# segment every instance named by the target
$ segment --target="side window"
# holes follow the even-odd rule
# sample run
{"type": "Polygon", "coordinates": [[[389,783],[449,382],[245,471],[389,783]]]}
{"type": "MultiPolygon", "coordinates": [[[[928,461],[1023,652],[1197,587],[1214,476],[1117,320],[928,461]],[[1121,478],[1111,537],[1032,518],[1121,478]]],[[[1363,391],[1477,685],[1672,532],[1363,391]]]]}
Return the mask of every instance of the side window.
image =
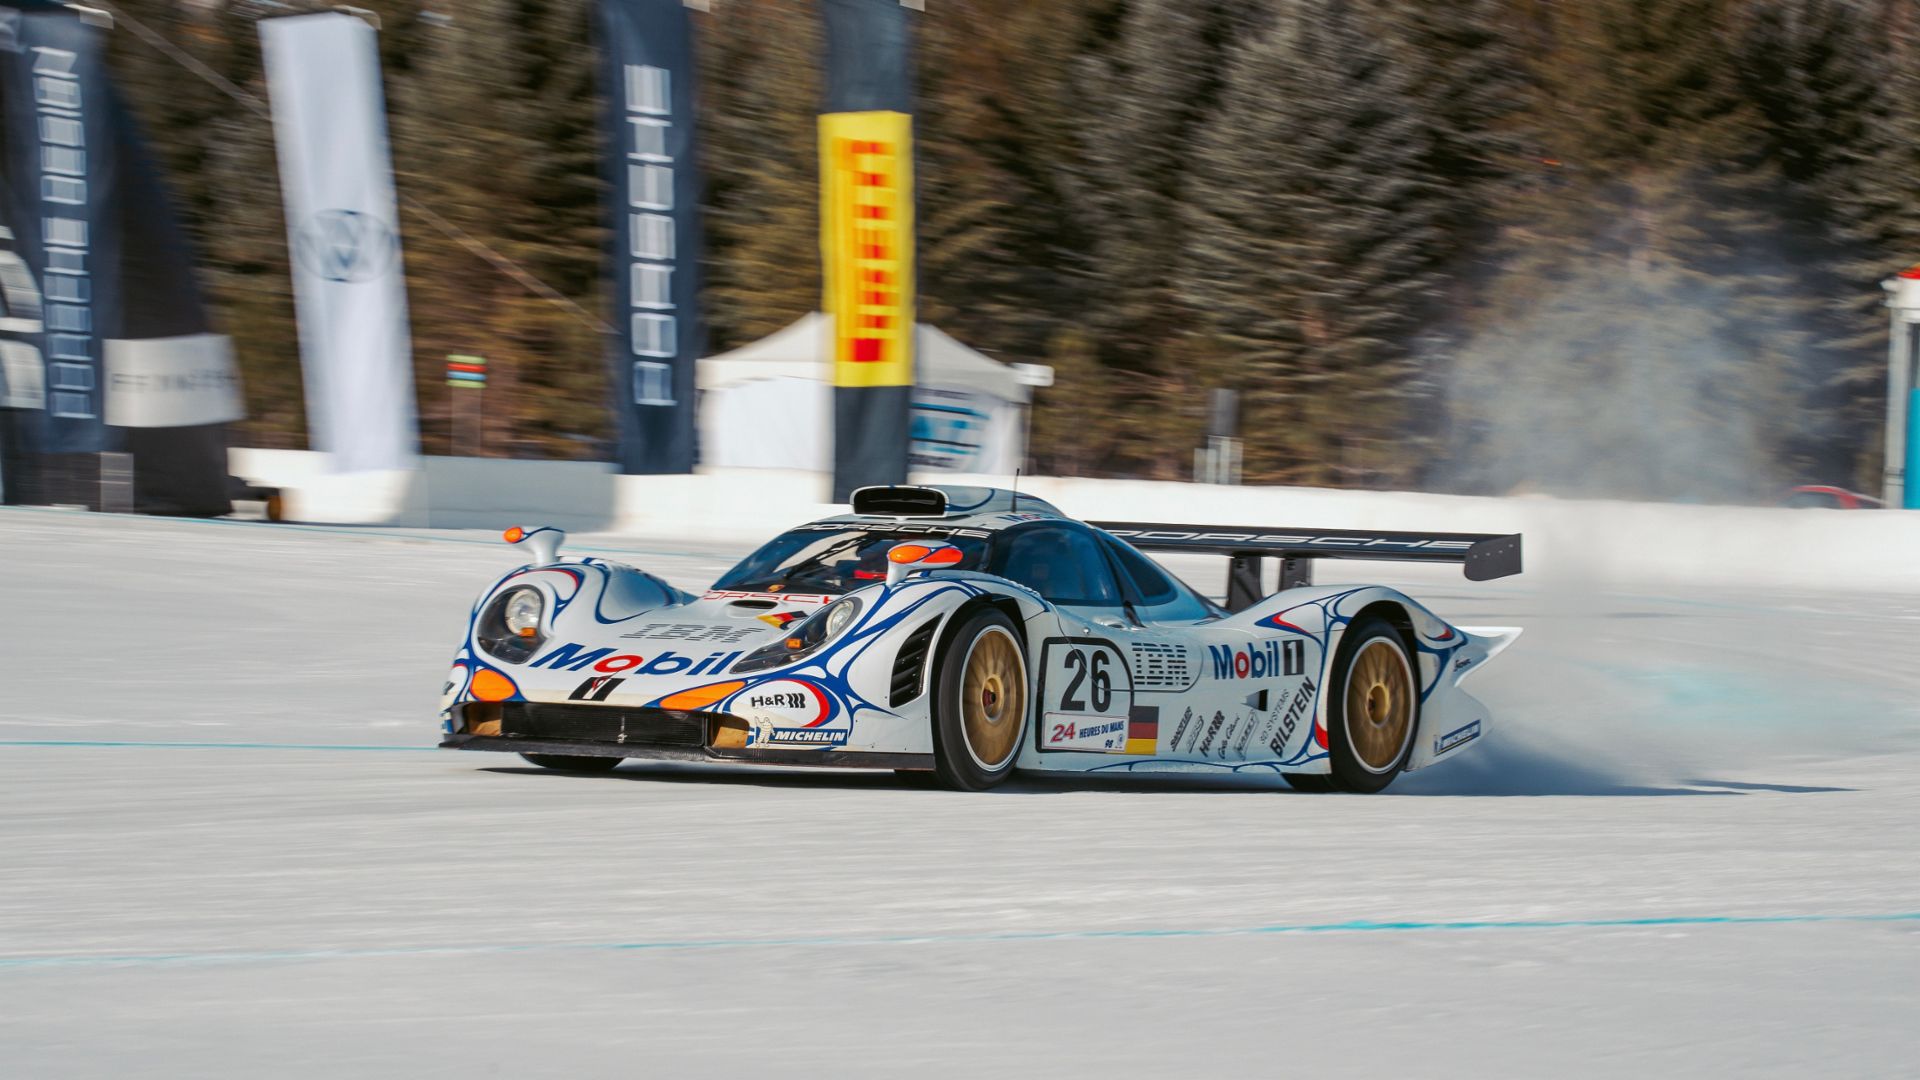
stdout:
{"type": "Polygon", "coordinates": [[[1121,601],[1104,555],[1091,534],[1059,527],[1040,527],[1012,531],[996,544],[991,571],[1029,587],[1051,602],[1065,606],[1117,607],[1121,601]]]}
{"type": "Polygon", "coordinates": [[[1120,568],[1123,587],[1141,619],[1151,622],[1195,622],[1215,616],[1217,612],[1187,587],[1130,545],[1114,540],[1105,540],[1106,544],[1120,568]]]}

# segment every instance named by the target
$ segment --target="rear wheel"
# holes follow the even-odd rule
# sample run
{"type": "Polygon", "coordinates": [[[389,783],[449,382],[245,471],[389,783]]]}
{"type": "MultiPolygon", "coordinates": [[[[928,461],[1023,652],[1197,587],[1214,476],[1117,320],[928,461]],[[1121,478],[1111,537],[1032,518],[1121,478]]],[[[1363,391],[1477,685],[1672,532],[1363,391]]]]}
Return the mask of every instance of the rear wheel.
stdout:
{"type": "Polygon", "coordinates": [[[951,639],[941,659],[934,710],[935,773],[943,785],[956,790],[981,791],[999,784],[1012,772],[1024,732],[1028,705],[1026,658],[1016,629],[1009,617],[989,607],[968,617],[951,639]]]}
{"type": "Polygon", "coordinates": [[[619,757],[597,757],[527,753],[520,755],[527,761],[542,768],[560,771],[583,772],[603,772],[610,771],[619,765],[623,759],[619,757]]]}
{"type": "Polygon", "coordinates": [[[1404,767],[1412,748],[1419,707],[1417,684],[1407,648],[1397,629],[1384,619],[1369,617],[1352,624],[1343,639],[1327,705],[1328,738],[1332,769],[1330,783],[1335,790],[1370,794],[1384,789],[1404,767]]]}

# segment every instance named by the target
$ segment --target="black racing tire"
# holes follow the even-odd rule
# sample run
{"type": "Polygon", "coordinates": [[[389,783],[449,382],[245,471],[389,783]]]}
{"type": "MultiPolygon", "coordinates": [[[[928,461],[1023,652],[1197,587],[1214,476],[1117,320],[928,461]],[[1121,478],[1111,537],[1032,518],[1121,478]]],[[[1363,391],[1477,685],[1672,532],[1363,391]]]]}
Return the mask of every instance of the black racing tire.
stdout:
{"type": "Polygon", "coordinates": [[[1381,791],[1402,771],[1411,754],[1419,722],[1418,669],[1399,630],[1384,618],[1370,615],[1351,624],[1342,639],[1329,685],[1326,713],[1332,771],[1328,779],[1333,790],[1365,794],[1381,791]]]}
{"type": "Polygon", "coordinates": [[[592,773],[612,771],[625,759],[619,757],[605,757],[523,753],[522,757],[527,761],[542,768],[559,771],[592,773]]]}
{"type": "Polygon", "coordinates": [[[1030,700],[1025,652],[1016,624],[998,609],[984,608],[966,616],[950,638],[940,658],[933,709],[935,775],[942,786],[958,791],[983,791],[998,785],[1012,773],[1025,736],[1030,700]]]}

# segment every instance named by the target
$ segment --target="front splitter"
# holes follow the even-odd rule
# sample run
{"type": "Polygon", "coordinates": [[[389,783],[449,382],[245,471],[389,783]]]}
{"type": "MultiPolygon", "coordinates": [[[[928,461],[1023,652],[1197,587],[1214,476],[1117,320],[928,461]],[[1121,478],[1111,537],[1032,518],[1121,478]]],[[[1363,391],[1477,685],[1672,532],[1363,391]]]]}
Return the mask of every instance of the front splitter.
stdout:
{"type": "Polygon", "coordinates": [[[637,745],[603,742],[457,734],[448,736],[439,744],[442,749],[592,757],[613,757],[717,763],[729,763],[846,769],[933,770],[934,755],[830,750],[755,749],[719,750],[711,748],[637,745]]]}

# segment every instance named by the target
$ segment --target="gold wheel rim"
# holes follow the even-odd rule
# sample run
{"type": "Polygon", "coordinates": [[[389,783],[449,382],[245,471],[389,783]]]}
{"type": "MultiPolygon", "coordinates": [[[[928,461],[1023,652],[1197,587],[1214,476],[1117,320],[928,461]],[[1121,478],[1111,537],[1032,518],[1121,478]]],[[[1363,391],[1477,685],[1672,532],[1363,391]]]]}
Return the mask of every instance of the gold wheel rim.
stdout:
{"type": "Polygon", "coordinates": [[[1014,755],[1026,709],[1026,675],[1016,642],[1002,629],[993,626],[976,638],[969,649],[961,690],[963,726],[970,754],[983,769],[999,769],[1014,755]]]}
{"type": "Polygon", "coordinates": [[[1375,773],[1385,772],[1398,760],[1411,734],[1414,694],[1410,670],[1404,655],[1389,639],[1376,638],[1366,643],[1355,657],[1349,670],[1345,698],[1345,720],[1350,746],[1362,766],[1375,773]]]}

